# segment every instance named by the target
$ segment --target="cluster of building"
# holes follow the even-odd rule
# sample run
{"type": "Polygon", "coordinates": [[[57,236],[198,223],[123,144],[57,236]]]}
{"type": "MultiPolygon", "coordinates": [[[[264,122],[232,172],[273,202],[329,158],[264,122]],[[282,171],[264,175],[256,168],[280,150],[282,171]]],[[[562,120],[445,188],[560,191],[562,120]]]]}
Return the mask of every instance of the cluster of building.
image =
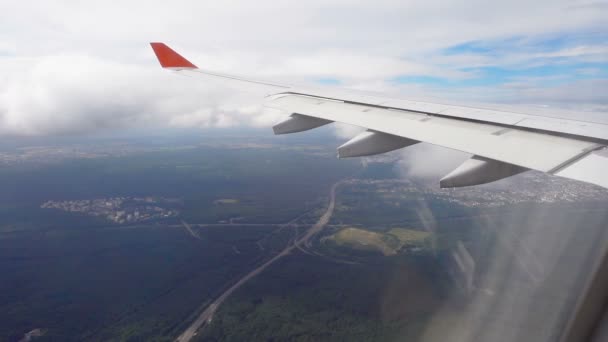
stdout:
{"type": "Polygon", "coordinates": [[[594,185],[558,177],[553,177],[537,172],[530,172],[510,181],[482,186],[454,189],[443,189],[433,188],[426,190],[449,201],[471,207],[495,207],[508,204],[527,203],[558,203],[596,201],[608,201],[608,190],[594,185]]]}
{"type": "Polygon", "coordinates": [[[0,152],[0,165],[12,165],[30,162],[43,163],[50,163],[72,158],[95,158],[108,155],[107,154],[95,152],[78,147],[65,147],[43,146],[34,147],[20,148],[11,152],[0,152]]]}
{"type": "Polygon", "coordinates": [[[356,180],[357,184],[373,184],[376,191],[382,193],[390,193],[394,196],[429,195],[452,203],[470,207],[497,207],[510,204],[525,203],[558,203],[594,201],[608,201],[608,190],[598,186],[563,178],[550,176],[537,172],[529,172],[508,180],[479,186],[450,189],[440,189],[437,181],[430,181],[426,183],[415,183],[409,180],[356,180]]]}
{"type": "Polygon", "coordinates": [[[118,157],[130,155],[137,152],[154,151],[161,149],[157,147],[147,147],[135,146],[125,143],[114,143],[112,144],[92,144],[88,145],[82,144],[51,146],[40,146],[22,147],[11,150],[0,151],[0,166],[5,166],[16,165],[25,163],[46,164],[50,164],[72,159],[87,159],[109,157],[118,157]]]}
{"type": "Polygon", "coordinates": [[[56,209],[71,212],[81,213],[92,216],[103,217],[118,224],[135,223],[146,221],[175,217],[179,215],[179,210],[165,206],[173,204],[177,201],[170,199],[147,197],[115,197],[113,198],[108,198],[81,200],[56,201],[52,200],[46,202],[41,205],[41,208],[50,209],[56,209]]]}

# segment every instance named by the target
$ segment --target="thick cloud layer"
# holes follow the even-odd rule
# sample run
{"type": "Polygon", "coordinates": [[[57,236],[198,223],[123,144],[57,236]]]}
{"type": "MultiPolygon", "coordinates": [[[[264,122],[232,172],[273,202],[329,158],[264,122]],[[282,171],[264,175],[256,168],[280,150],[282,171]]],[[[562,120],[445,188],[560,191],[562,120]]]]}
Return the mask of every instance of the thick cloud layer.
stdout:
{"type": "Polygon", "coordinates": [[[151,41],[166,41],[198,64],[208,69],[304,83],[322,80],[362,89],[391,92],[404,96],[427,94],[455,99],[501,102],[561,103],[565,106],[582,105],[605,109],[608,86],[605,79],[590,79],[550,85],[523,77],[519,83],[479,85],[457,87],[433,84],[402,84],[394,79],[410,75],[465,80],[476,74],[466,68],[538,62],[544,58],[605,63],[607,59],[602,44],[608,32],[606,7],[599,1],[512,1],[501,3],[482,1],[439,1],[435,2],[383,1],[285,1],[184,1],[168,2],[140,1],[83,3],[70,1],[25,1],[0,3],[3,19],[0,26],[0,135],[39,135],[87,132],[91,130],[146,126],[218,127],[240,125],[269,125],[278,118],[279,113],[264,111],[256,98],[175,76],[160,70],[147,44],[151,41]],[[519,37],[517,52],[493,47],[495,54],[446,53],[446,49],[468,42],[498,42],[519,37]],[[569,45],[546,52],[532,48],[537,40],[545,37],[566,37],[569,45]]]}

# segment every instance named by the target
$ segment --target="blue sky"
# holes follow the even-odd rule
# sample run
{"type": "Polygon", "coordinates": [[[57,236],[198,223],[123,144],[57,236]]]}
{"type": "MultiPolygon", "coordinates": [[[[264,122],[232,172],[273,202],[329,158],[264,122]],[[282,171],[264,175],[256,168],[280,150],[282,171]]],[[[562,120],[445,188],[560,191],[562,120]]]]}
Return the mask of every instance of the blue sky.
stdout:
{"type": "Polygon", "coordinates": [[[395,77],[392,81],[398,84],[415,84],[456,88],[460,87],[493,86],[506,85],[528,81],[540,86],[553,86],[570,83],[581,80],[598,79],[608,79],[608,49],[600,48],[608,45],[608,34],[604,36],[591,34],[587,37],[581,34],[563,35],[540,39],[533,39],[522,37],[514,37],[500,40],[480,41],[472,41],[450,46],[437,52],[440,57],[444,57],[448,60],[463,56],[476,61],[482,60],[484,65],[468,65],[464,63],[453,69],[463,73],[465,77],[448,77],[421,75],[407,75],[395,77]]]}

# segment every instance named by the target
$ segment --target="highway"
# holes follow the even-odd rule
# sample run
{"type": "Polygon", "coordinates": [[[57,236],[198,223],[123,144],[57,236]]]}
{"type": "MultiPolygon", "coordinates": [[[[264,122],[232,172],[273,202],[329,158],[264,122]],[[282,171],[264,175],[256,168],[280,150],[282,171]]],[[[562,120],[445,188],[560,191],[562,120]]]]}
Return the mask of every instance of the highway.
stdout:
{"type": "Polygon", "coordinates": [[[335,206],[336,191],[337,187],[345,181],[343,180],[332,185],[330,192],[329,202],[325,212],[313,226],[303,236],[299,238],[293,243],[288,243],[286,247],[278,254],[272,258],[248,273],[240,279],[233,285],[224,292],[207,307],[198,317],[176,340],[179,342],[188,342],[195,336],[200,327],[211,320],[215,312],[225,299],[229,297],[232,293],[249,280],[263,271],[268,267],[283,257],[287,255],[293,250],[303,244],[307,247],[310,247],[310,239],[321,230],[330,220],[334,210],[335,206]]]}
{"type": "Polygon", "coordinates": [[[198,233],[195,232],[188,223],[183,220],[181,220],[181,222],[183,226],[192,237],[200,240],[201,239],[198,233]]]}

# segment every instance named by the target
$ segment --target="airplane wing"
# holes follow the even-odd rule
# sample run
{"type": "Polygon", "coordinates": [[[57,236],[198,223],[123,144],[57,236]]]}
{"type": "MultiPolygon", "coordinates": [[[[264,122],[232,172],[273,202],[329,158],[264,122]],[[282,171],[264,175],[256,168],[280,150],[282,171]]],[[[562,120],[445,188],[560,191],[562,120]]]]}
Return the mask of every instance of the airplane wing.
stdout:
{"type": "Polygon", "coordinates": [[[273,127],[275,134],[294,133],[311,129],[334,122],[340,122],[362,127],[368,129],[337,148],[339,158],[364,156],[387,152],[422,142],[434,144],[474,155],[439,181],[441,187],[461,187],[493,182],[532,169],[555,175],[586,182],[608,188],[608,124],[572,120],[496,110],[357,94],[341,89],[302,87],[282,84],[217,73],[200,69],[163,43],[150,43],[162,67],[184,75],[222,83],[241,88],[260,90],[265,96],[266,106],[282,110],[290,115],[273,127]]]}

